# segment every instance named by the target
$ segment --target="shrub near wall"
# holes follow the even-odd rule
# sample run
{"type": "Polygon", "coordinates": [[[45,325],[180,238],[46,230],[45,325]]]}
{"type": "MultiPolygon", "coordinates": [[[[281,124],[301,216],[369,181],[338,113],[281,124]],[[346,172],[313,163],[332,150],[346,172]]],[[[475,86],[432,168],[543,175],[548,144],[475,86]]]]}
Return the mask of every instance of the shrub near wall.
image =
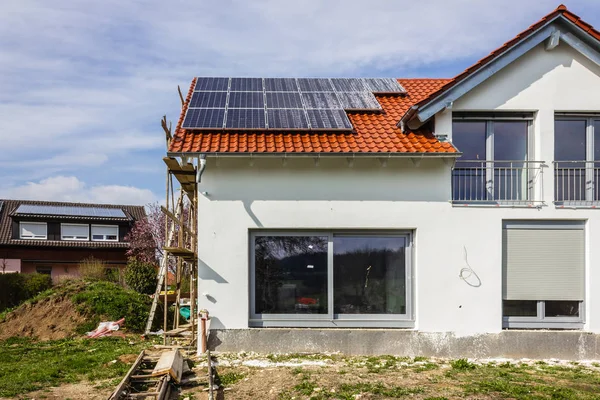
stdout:
{"type": "Polygon", "coordinates": [[[9,273],[7,274],[0,274],[0,313],[6,309],[14,307],[26,300],[52,287],[52,281],[50,275],[36,273],[32,274],[9,273]]]}

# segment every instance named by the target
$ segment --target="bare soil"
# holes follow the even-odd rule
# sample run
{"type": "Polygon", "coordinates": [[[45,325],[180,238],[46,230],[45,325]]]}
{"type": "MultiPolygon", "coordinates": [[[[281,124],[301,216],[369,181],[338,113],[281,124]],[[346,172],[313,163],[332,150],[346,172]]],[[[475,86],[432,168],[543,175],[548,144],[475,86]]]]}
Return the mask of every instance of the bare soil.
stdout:
{"type": "Polygon", "coordinates": [[[34,337],[40,340],[57,340],[72,337],[76,335],[75,328],[86,320],[84,316],[79,313],[71,301],[65,297],[55,297],[53,296],[39,301],[34,304],[29,303],[23,305],[7,315],[5,320],[0,325],[0,341],[14,336],[25,337],[34,337]]]}
{"type": "MultiPolygon", "coordinates": [[[[52,387],[17,397],[14,399],[41,400],[65,400],[69,399],[76,400],[80,399],[95,400],[106,400],[112,393],[112,387],[106,387],[100,388],[97,383],[82,382],[70,384],[62,385],[58,387],[52,387]]],[[[4,398],[0,398],[0,400],[9,400],[4,398]]]]}

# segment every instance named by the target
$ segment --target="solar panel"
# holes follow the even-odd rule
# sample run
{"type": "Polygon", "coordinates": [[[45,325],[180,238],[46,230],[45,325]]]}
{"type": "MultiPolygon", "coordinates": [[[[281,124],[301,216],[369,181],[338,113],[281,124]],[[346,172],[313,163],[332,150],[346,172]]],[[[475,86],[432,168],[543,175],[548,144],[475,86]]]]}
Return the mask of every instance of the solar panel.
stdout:
{"type": "Polygon", "coordinates": [[[183,124],[184,129],[222,129],[227,128],[250,129],[322,129],[352,129],[351,124],[344,110],[353,111],[378,110],[382,108],[373,93],[390,94],[406,93],[401,85],[393,78],[232,78],[219,77],[205,78],[199,77],[197,81],[183,124]]]}
{"type": "Polygon", "coordinates": [[[66,216],[116,218],[127,218],[122,209],[114,208],[87,207],[83,206],[64,206],[42,205],[37,205],[21,204],[14,213],[19,214],[47,215],[66,216]]]}
{"type": "Polygon", "coordinates": [[[199,77],[196,82],[195,91],[228,91],[229,78],[220,77],[216,78],[212,77],[199,77]]]}
{"type": "Polygon", "coordinates": [[[304,92],[330,92],[335,90],[328,78],[299,78],[297,80],[299,88],[304,92]]]}
{"type": "Polygon", "coordinates": [[[228,108],[257,108],[264,109],[264,97],[263,92],[230,92],[228,104],[228,108]]]}
{"type": "Polygon", "coordinates": [[[363,80],[360,78],[332,78],[331,81],[336,91],[341,92],[355,92],[366,91],[367,89],[363,83],[363,80]]]}
{"type": "Polygon", "coordinates": [[[231,78],[231,91],[263,91],[263,87],[262,78],[231,78]]]}
{"type": "Polygon", "coordinates": [[[397,93],[403,93],[407,92],[404,89],[395,78],[363,78],[363,82],[366,87],[373,93],[384,93],[388,94],[397,93]]]}
{"type": "Polygon", "coordinates": [[[257,129],[266,127],[266,123],[264,109],[233,109],[229,108],[227,112],[226,128],[241,129],[257,129]]]}
{"type": "Polygon", "coordinates": [[[192,108],[225,108],[226,104],[227,96],[227,92],[207,91],[202,91],[198,92],[193,92],[189,107],[192,108]]]}
{"type": "Polygon", "coordinates": [[[310,109],[312,110],[307,110],[307,115],[312,129],[339,129],[350,130],[352,129],[352,125],[346,114],[343,110],[310,109]]]}
{"type": "Polygon", "coordinates": [[[279,91],[292,92],[298,92],[298,87],[295,78],[264,78],[264,85],[267,92],[272,91],[281,92],[279,91]]]}
{"type": "Polygon", "coordinates": [[[381,109],[381,107],[375,96],[370,92],[345,92],[343,93],[337,93],[338,98],[342,104],[342,108],[346,110],[374,110],[381,109]]]}
{"type": "Polygon", "coordinates": [[[297,92],[266,92],[266,102],[267,108],[276,109],[302,109],[303,105],[302,100],[300,96],[297,92]]]}
{"type": "Polygon", "coordinates": [[[194,108],[196,109],[189,108],[182,124],[182,128],[193,129],[200,129],[204,128],[219,129],[223,128],[223,124],[225,116],[225,109],[202,109],[194,108]]]}
{"type": "Polygon", "coordinates": [[[341,109],[342,106],[335,92],[303,92],[302,97],[304,101],[305,107],[308,109],[341,109]]]}
{"type": "Polygon", "coordinates": [[[308,129],[308,124],[304,109],[267,109],[267,115],[269,128],[274,129],[308,129]]]}

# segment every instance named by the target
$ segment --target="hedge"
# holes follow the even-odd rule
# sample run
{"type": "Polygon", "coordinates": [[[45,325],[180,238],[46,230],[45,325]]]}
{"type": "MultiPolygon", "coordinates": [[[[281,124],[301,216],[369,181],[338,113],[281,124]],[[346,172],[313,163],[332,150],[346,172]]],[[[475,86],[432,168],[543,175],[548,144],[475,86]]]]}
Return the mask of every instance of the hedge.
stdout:
{"type": "Polygon", "coordinates": [[[52,281],[50,275],[36,273],[30,274],[10,273],[0,274],[0,313],[6,309],[17,306],[26,300],[33,297],[39,293],[52,287],[52,281]]]}

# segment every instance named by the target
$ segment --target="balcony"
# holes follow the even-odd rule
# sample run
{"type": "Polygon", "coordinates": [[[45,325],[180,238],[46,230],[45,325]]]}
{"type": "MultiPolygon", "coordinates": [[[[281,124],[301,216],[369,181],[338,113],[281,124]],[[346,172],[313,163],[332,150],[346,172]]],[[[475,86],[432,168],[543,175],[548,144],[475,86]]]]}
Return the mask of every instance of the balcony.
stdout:
{"type": "Polygon", "coordinates": [[[554,203],[560,207],[590,207],[594,208],[600,204],[600,161],[584,161],[578,160],[574,161],[554,161],[554,184],[555,188],[554,199],[554,203]]]}
{"type": "Polygon", "coordinates": [[[544,204],[542,200],[542,183],[543,169],[548,166],[543,161],[512,161],[458,160],[452,170],[452,205],[506,206],[517,207],[538,207],[544,204]]]}

